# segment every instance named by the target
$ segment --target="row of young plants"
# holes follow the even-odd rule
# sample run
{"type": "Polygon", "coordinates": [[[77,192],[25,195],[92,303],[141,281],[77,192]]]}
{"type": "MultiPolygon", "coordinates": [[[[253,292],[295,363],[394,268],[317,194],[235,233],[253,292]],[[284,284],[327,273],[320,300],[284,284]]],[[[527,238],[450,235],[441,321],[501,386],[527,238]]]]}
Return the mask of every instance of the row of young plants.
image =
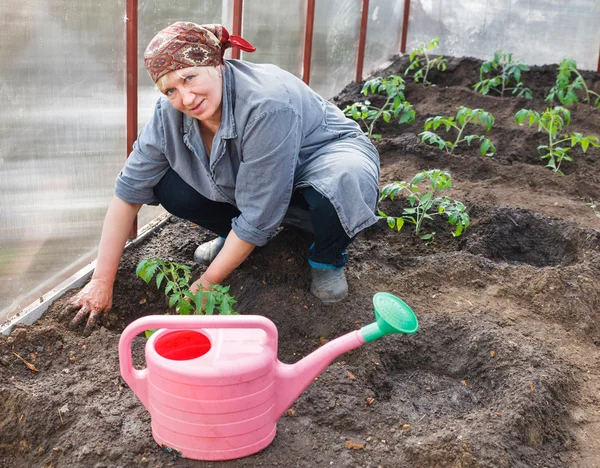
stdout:
{"type": "MultiPolygon", "coordinates": [[[[492,59],[483,63],[480,67],[480,81],[472,85],[475,91],[485,95],[492,92],[496,93],[502,97],[510,91],[517,96],[532,99],[532,90],[524,86],[521,80],[523,72],[531,71],[529,67],[514,59],[512,53],[496,50],[492,59]]],[[[563,105],[573,104],[581,101],[600,108],[600,94],[589,89],[583,77],[577,67],[576,61],[570,58],[565,58],[559,63],[555,84],[545,98],[546,102],[558,102],[563,105]]],[[[410,63],[405,71],[404,76],[411,74],[415,82],[421,82],[425,86],[433,84],[427,80],[429,72],[434,69],[443,72],[447,70],[447,59],[442,56],[432,56],[431,52],[439,46],[440,42],[438,36],[433,39],[422,43],[410,53],[409,58],[410,63]]]]}
{"type": "MultiPolygon", "coordinates": [[[[406,84],[404,79],[396,74],[385,77],[379,77],[366,81],[361,90],[361,94],[381,96],[385,97],[385,101],[380,108],[368,100],[352,103],[343,110],[346,115],[362,123],[368,136],[378,140],[383,135],[374,133],[375,124],[381,119],[388,124],[395,118],[399,124],[413,124],[417,114],[411,103],[406,100],[405,90],[406,84]]],[[[527,123],[530,127],[537,125],[538,132],[545,132],[548,136],[548,144],[539,145],[537,149],[541,160],[547,160],[546,166],[558,173],[562,174],[560,168],[563,162],[574,160],[568,152],[578,144],[585,153],[589,146],[599,147],[599,139],[591,135],[585,136],[578,132],[560,134],[570,123],[570,111],[561,106],[548,107],[543,113],[528,109],[522,109],[514,115],[516,123],[520,125],[527,123]]],[[[482,109],[471,109],[464,106],[459,106],[456,116],[437,116],[426,119],[424,131],[419,134],[421,141],[437,146],[448,153],[452,153],[459,144],[465,143],[470,146],[473,141],[479,141],[480,154],[492,157],[496,152],[496,148],[492,141],[484,135],[474,134],[465,134],[468,124],[480,125],[487,133],[493,127],[494,115],[482,109]],[[442,125],[446,132],[455,132],[456,137],[452,140],[447,140],[435,133],[442,125]]],[[[493,61],[482,64],[482,72],[501,68],[500,77],[480,81],[475,87],[484,94],[500,86],[500,93],[511,90],[530,95],[528,88],[522,88],[520,71],[529,69],[523,65],[513,63],[511,54],[498,53],[493,61]],[[510,77],[518,83],[512,88],[505,86],[510,77]],[[501,61],[508,56],[507,62],[501,61]]],[[[432,60],[426,52],[428,46],[424,45],[410,54],[411,63],[405,72],[414,71],[414,81],[426,83],[429,70],[433,67],[445,70],[445,59],[440,56],[432,60]]],[[[572,89],[564,92],[560,90],[551,91],[552,96],[560,96],[558,100],[572,102],[577,96],[572,89]]],[[[576,83],[586,83],[579,74],[576,83]]],[[[439,44],[436,37],[429,47],[439,44]]]]}
{"type": "MultiPolygon", "coordinates": [[[[563,174],[560,168],[564,161],[574,161],[568,151],[579,145],[585,154],[589,146],[600,147],[599,139],[592,135],[584,136],[581,132],[562,133],[570,124],[571,118],[569,110],[561,106],[556,106],[541,113],[531,109],[522,109],[515,114],[515,122],[519,125],[537,126],[537,131],[547,133],[548,143],[537,146],[541,161],[547,161],[546,166],[558,173],[563,174]]],[[[469,124],[478,125],[486,132],[490,132],[495,120],[492,114],[482,109],[471,109],[460,105],[455,117],[441,115],[428,118],[425,122],[423,132],[419,133],[421,141],[438,147],[450,154],[459,145],[465,143],[470,146],[474,141],[478,141],[481,155],[493,157],[497,150],[492,141],[484,135],[464,133],[469,124]],[[456,136],[448,141],[435,132],[441,127],[448,133],[453,132],[456,136]]],[[[399,124],[414,123],[416,116],[413,106],[406,100],[404,92],[405,83],[403,79],[395,74],[387,77],[379,77],[366,81],[361,92],[366,94],[385,94],[386,100],[382,107],[376,107],[370,101],[356,102],[346,107],[343,112],[366,126],[366,135],[378,140],[382,135],[372,133],[376,123],[381,117],[387,124],[395,117],[399,124]]]]}

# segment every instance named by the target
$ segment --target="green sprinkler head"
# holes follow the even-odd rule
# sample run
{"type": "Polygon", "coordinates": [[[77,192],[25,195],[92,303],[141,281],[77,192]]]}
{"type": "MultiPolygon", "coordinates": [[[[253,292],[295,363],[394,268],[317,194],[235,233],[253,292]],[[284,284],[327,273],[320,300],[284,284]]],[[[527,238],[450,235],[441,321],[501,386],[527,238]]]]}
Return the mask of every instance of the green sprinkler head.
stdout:
{"type": "Polygon", "coordinates": [[[387,292],[379,292],[374,295],[373,300],[376,322],[372,323],[361,328],[361,332],[366,342],[370,342],[390,334],[400,333],[405,334],[414,334],[418,329],[418,320],[411,308],[407,304],[397,297],[387,292]]]}

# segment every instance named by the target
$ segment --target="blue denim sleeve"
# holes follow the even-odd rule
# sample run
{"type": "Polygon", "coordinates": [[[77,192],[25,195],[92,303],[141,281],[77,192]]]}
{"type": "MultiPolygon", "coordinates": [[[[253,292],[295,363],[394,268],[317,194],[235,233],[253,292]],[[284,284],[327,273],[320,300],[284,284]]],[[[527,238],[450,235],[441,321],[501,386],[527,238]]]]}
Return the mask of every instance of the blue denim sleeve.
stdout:
{"type": "Polygon", "coordinates": [[[169,166],[164,150],[164,133],[161,112],[161,101],[159,100],[156,106],[154,114],[151,120],[142,130],[133,146],[133,150],[129,156],[115,183],[115,194],[121,199],[127,202],[137,204],[158,204],[153,189],[168,170],[169,166]]]}
{"type": "Polygon", "coordinates": [[[242,143],[242,159],[237,176],[235,193],[237,206],[242,214],[233,220],[232,227],[237,236],[246,241],[258,246],[266,244],[282,221],[289,204],[293,189],[294,173],[300,148],[301,119],[291,108],[263,113],[251,121],[245,128],[242,143]]]}

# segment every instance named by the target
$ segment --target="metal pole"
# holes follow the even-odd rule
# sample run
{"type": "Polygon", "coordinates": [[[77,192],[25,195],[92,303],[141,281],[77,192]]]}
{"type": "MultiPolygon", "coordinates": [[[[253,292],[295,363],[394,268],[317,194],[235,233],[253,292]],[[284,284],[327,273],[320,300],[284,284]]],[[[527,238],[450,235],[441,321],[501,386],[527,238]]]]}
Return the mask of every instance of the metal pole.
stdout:
{"type": "MultiPolygon", "coordinates": [[[[231,34],[241,36],[242,32],[242,20],[243,0],[234,0],[233,13],[233,30],[231,34]]],[[[231,53],[233,59],[240,59],[240,49],[233,48],[231,53]]]]}
{"type": "Polygon", "coordinates": [[[597,72],[600,73],[600,50],[599,52],[598,61],[597,72]]]}
{"type": "Polygon", "coordinates": [[[304,43],[303,72],[302,80],[308,85],[310,80],[310,73],[312,50],[313,31],[314,23],[315,4],[315,0],[308,0],[307,5],[307,9],[305,33],[304,43]]]}
{"type": "Polygon", "coordinates": [[[369,0],[363,0],[362,7],[362,12],[360,30],[358,52],[356,75],[356,82],[358,83],[362,81],[363,77],[362,77],[364,62],[364,56],[366,41],[368,19],[369,5],[369,0]]]}
{"type": "Polygon", "coordinates": [[[402,31],[400,51],[401,54],[405,54],[406,50],[407,34],[409,22],[410,0],[404,0],[404,14],[403,18],[402,31]]]}
{"type": "MultiPolygon", "coordinates": [[[[138,113],[138,72],[137,59],[138,37],[138,7],[137,0],[127,0],[126,7],[126,98],[127,105],[126,122],[127,158],[133,149],[133,145],[137,137],[138,113]]],[[[138,217],[136,216],[129,235],[130,240],[137,238],[138,224],[138,217]]]]}

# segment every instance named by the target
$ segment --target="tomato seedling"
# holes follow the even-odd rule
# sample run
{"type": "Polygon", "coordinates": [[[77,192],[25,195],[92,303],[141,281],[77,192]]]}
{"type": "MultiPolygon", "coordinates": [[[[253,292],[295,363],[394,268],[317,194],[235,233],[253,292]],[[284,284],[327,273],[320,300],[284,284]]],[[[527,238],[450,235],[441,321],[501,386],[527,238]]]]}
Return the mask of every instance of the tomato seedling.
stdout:
{"type": "Polygon", "coordinates": [[[388,124],[392,118],[398,118],[398,124],[414,122],[416,113],[411,104],[405,100],[404,90],[405,88],[405,81],[400,77],[396,75],[391,75],[385,78],[379,77],[366,81],[361,90],[362,95],[373,94],[383,94],[387,98],[383,106],[379,108],[375,106],[368,100],[353,103],[345,108],[343,112],[347,116],[351,117],[357,121],[361,121],[367,129],[365,132],[367,136],[377,139],[381,139],[382,134],[373,134],[375,123],[381,118],[388,124]]]}
{"type": "Polygon", "coordinates": [[[578,70],[576,65],[576,61],[572,59],[566,58],[561,61],[559,65],[555,86],[551,88],[545,100],[548,102],[554,102],[556,98],[562,105],[567,105],[579,102],[578,90],[583,96],[583,101],[589,105],[594,98],[594,107],[600,107],[600,95],[588,89],[586,82],[578,70]]]}
{"type": "Polygon", "coordinates": [[[475,91],[485,95],[492,91],[496,92],[503,98],[505,92],[512,91],[512,94],[532,100],[532,94],[530,89],[525,87],[521,81],[521,72],[531,70],[527,66],[514,61],[512,57],[512,53],[506,53],[499,50],[495,52],[492,60],[483,63],[480,68],[480,81],[473,85],[475,91]],[[486,78],[483,76],[490,76],[486,78]]]}
{"type": "Polygon", "coordinates": [[[387,185],[382,188],[379,202],[387,198],[393,200],[399,194],[407,195],[410,207],[404,209],[400,217],[389,216],[378,208],[378,219],[385,219],[390,228],[400,231],[404,224],[408,222],[415,225],[415,235],[424,240],[431,240],[435,233],[421,234],[422,225],[425,220],[431,220],[436,215],[445,214],[450,224],[456,227],[452,235],[458,238],[470,224],[470,219],[464,204],[447,196],[440,196],[441,192],[452,187],[452,179],[449,172],[438,169],[426,170],[415,175],[410,182],[397,181],[387,185]],[[420,192],[419,183],[428,181],[431,188],[426,191],[420,192]]]}
{"type": "Polygon", "coordinates": [[[600,210],[597,210],[597,206],[595,202],[592,200],[591,199],[589,203],[586,203],[586,206],[590,207],[593,211],[596,217],[600,218],[600,210]]]}
{"type": "Polygon", "coordinates": [[[424,131],[419,134],[421,141],[437,146],[441,149],[445,150],[449,154],[453,152],[456,146],[465,141],[470,146],[473,140],[480,140],[480,151],[481,155],[492,156],[496,153],[496,148],[490,140],[484,136],[475,134],[463,136],[464,131],[468,124],[471,123],[483,126],[487,132],[493,127],[494,119],[493,115],[481,109],[470,109],[464,106],[460,106],[455,117],[439,116],[428,118],[425,122],[424,131]],[[447,132],[453,129],[457,132],[457,136],[454,142],[445,140],[429,129],[437,130],[442,124],[447,132]]]}
{"type": "Polygon", "coordinates": [[[576,132],[559,136],[563,129],[570,125],[570,111],[560,106],[556,106],[553,108],[548,108],[541,114],[536,111],[527,109],[521,109],[515,116],[515,120],[518,125],[524,125],[526,121],[529,127],[531,127],[537,124],[538,128],[538,132],[543,131],[548,134],[548,144],[538,146],[537,149],[541,160],[548,160],[546,167],[551,168],[555,172],[564,175],[560,168],[563,161],[573,162],[573,158],[567,153],[578,144],[581,146],[583,152],[585,153],[590,145],[595,147],[599,146],[599,141],[597,137],[593,136],[584,136],[580,133],[576,132]],[[564,143],[564,146],[557,146],[564,143]]]}
{"type": "MultiPolygon", "coordinates": [[[[140,261],[136,269],[136,275],[149,284],[156,275],[155,284],[159,291],[164,280],[165,287],[164,292],[168,300],[169,307],[175,307],[176,312],[182,315],[199,314],[213,315],[216,309],[222,315],[237,314],[231,306],[238,301],[228,293],[230,286],[210,285],[210,289],[206,290],[201,287],[194,294],[190,290],[190,267],[169,261],[165,261],[157,258],[148,258],[140,261]]],[[[154,331],[146,331],[146,337],[150,336],[154,331]]]]}
{"type": "Polygon", "coordinates": [[[446,70],[447,66],[447,59],[440,55],[432,59],[429,53],[440,45],[439,38],[436,35],[431,41],[422,43],[410,53],[409,58],[410,62],[409,65],[405,71],[405,75],[409,75],[409,72],[413,72],[413,78],[416,83],[422,80],[424,86],[432,83],[427,80],[429,72],[434,68],[442,72],[446,70]]]}

